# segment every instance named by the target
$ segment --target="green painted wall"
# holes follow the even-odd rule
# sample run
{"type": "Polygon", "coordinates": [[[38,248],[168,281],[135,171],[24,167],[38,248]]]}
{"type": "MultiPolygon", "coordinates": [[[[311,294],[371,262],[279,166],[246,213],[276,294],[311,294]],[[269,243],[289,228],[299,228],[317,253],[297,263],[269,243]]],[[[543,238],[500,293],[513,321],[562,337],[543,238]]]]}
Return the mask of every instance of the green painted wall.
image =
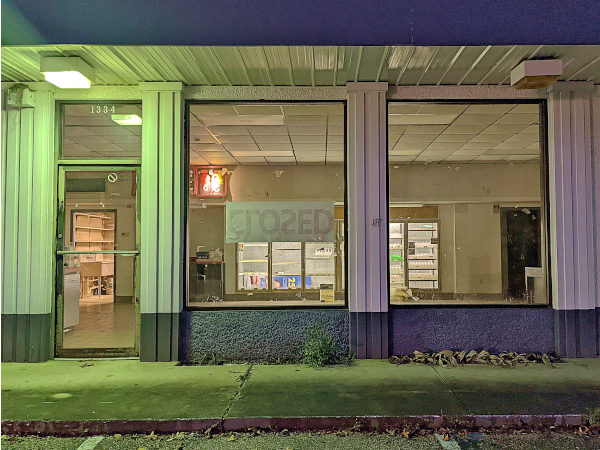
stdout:
{"type": "Polygon", "coordinates": [[[54,102],[51,92],[37,91],[35,95],[35,108],[20,108],[3,107],[2,116],[2,201],[4,208],[2,222],[2,269],[3,273],[2,292],[2,314],[49,314],[52,308],[53,264],[53,239],[55,188],[54,149],[54,102]]]}
{"type": "Polygon", "coordinates": [[[141,251],[140,310],[142,314],[169,313],[182,311],[184,257],[183,236],[183,194],[185,186],[182,182],[183,172],[183,100],[181,83],[141,83],[140,88],[143,93],[141,204],[140,218],[141,224],[141,251]],[[180,189],[172,188],[180,185],[180,189]]]}

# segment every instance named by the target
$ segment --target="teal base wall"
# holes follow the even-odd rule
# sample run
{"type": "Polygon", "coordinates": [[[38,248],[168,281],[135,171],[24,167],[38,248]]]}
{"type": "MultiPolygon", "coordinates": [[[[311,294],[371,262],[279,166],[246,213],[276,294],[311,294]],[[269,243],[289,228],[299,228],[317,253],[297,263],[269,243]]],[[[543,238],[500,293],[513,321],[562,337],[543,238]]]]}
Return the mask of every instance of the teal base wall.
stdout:
{"type": "Polygon", "coordinates": [[[53,322],[51,314],[38,314],[34,315],[18,314],[2,314],[1,318],[2,362],[43,362],[53,358],[54,353],[53,330],[53,322]]]}
{"type": "Polygon", "coordinates": [[[178,361],[179,319],[179,313],[158,313],[154,314],[142,313],[140,319],[140,361],[145,362],[153,362],[160,361],[164,362],[173,361],[178,361]]]}
{"type": "Polygon", "coordinates": [[[309,328],[315,325],[320,325],[329,332],[340,351],[347,354],[349,347],[349,312],[345,310],[299,310],[288,310],[183,311],[180,316],[180,361],[185,362],[198,362],[211,355],[215,355],[221,360],[235,362],[284,362],[297,359],[309,328]]]}
{"type": "Polygon", "coordinates": [[[573,358],[591,358],[600,356],[600,308],[586,310],[554,310],[554,329],[556,352],[558,355],[573,358]]]}
{"type": "Polygon", "coordinates": [[[390,338],[388,330],[389,312],[352,312],[350,315],[350,349],[355,354],[358,359],[386,359],[390,356],[389,351],[389,344],[390,338]]]}

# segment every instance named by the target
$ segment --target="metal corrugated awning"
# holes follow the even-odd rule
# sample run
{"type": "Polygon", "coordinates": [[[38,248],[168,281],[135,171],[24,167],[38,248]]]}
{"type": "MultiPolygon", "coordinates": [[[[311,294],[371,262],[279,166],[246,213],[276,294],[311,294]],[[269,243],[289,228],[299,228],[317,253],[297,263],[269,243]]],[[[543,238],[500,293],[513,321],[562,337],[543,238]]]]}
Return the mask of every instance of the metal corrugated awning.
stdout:
{"type": "Polygon", "coordinates": [[[557,58],[563,61],[564,72],[558,81],[591,81],[600,85],[600,46],[463,46],[459,47],[391,46],[259,46],[255,47],[169,46],[115,46],[53,45],[31,47],[9,46],[2,47],[2,82],[35,82],[45,80],[39,70],[40,58],[44,56],[79,56],[96,69],[96,85],[136,85],[143,82],[181,81],[187,85],[210,86],[342,86],[351,81],[386,81],[392,85],[510,85],[510,71],[522,61],[528,59],[557,58]]]}

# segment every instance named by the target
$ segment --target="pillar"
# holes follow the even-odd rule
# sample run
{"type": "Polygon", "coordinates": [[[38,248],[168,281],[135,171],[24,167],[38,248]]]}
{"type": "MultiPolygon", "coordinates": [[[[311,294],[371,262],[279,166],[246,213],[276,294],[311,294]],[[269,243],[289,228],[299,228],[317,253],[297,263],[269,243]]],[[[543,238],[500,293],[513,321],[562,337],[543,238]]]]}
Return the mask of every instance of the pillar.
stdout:
{"type": "Polygon", "coordinates": [[[599,117],[592,117],[592,100],[595,86],[590,82],[559,82],[548,88],[548,144],[550,211],[550,251],[552,306],[555,312],[555,339],[557,354],[568,357],[594,357],[598,355],[597,271],[597,255],[595,255],[593,194],[594,170],[592,163],[592,133],[598,133],[599,117]]]}
{"type": "Polygon", "coordinates": [[[141,83],[143,120],[142,131],[141,206],[140,216],[141,228],[140,275],[140,361],[178,361],[179,314],[182,310],[183,302],[184,259],[184,201],[185,184],[183,161],[183,85],[179,82],[159,82],[155,83],[141,83]]]}
{"type": "Polygon", "coordinates": [[[13,95],[3,95],[2,106],[2,170],[1,199],[3,207],[2,228],[2,265],[1,310],[2,362],[41,362],[52,358],[54,354],[54,323],[52,314],[54,277],[53,240],[56,181],[54,161],[54,100],[52,92],[41,90],[23,90],[16,86],[7,91],[13,95]]]}
{"type": "Polygon", "coordinates": [[[347,292],[350,314],[350,349],[360,358],[388,358],[388,317],[387,234],[388,215],[387,192],[387,130],[386,93],[388,86],[386,82],[352,82],[347,84],[348,108],[347,200],[348,280],[347,292]]]}

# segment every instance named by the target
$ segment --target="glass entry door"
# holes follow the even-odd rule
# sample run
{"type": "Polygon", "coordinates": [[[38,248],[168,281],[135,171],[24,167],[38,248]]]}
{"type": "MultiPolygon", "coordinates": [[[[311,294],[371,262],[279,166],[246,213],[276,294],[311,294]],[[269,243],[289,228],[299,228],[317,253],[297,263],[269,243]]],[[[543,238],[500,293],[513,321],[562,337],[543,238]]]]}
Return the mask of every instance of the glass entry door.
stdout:
{"type": "Polygon", "coordinates": [[[137,187],[138,167],[97,168],[63,167],[60,172],[57,234],[56,325],[56,354],[63,357],[102,356],[137,356],[139,347],[139,304],[137,266],[139,228],[137,187]]]}

